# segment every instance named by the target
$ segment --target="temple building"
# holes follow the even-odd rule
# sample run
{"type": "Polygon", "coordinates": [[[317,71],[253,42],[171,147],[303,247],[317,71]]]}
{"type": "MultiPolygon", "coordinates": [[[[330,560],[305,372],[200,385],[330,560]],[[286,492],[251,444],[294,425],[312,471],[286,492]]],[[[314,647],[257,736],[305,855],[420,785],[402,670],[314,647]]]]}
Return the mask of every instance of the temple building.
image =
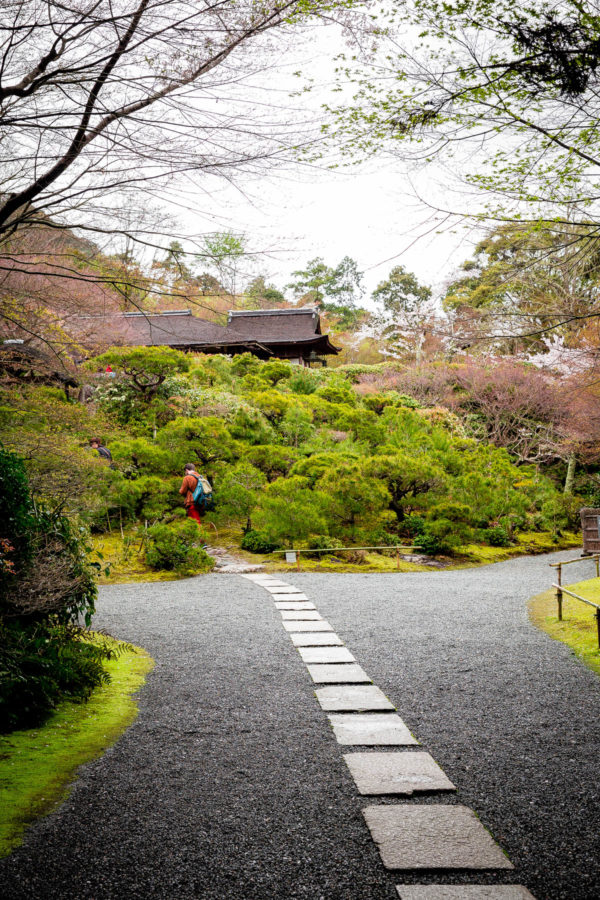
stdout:
{"type": "Polygon", "coordinates": [[[328,335],[321,332],[319,312],[315,307],[304,307],[268,310],[229,310],[227,323],[224,327],[194,316],[191,310],[172,311],[160,313],[130,312],[116,315],[81,317],[77,323],[81,341],[85,344],[93,340],[114,344],[136,346],[165,346],[188,352],[231,355],[250,352],[263,359],[278,358],[301,365],[326,364],[325,356],[339,353],[339,349],[332,344],[328,335]]]}

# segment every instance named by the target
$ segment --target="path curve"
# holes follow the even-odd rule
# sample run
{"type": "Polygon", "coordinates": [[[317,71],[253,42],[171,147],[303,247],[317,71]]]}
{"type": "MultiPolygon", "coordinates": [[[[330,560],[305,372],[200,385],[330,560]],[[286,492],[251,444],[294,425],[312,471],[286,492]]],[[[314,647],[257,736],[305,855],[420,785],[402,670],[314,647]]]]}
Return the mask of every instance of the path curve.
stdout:
{"type": "MultiPolygon", "coordinates": [[[[433,879],[403,875],[402,880],[385,871],[360,811],[372,801],[359,797],[303,663],[282,627],[280,614],[263,588],[236,576],[208,576],[177,582],[102,587],[95,625],[147,648],[158,663],[141,694],[139,720],[103,758],[85,767],[64,806],[30,830],[24,846],[0,863],[2,897],[119,900],[126,898],[282,900],[373,900],[397,898],[394,883],[433,879]]],[[[574,659],[568,648],[535,629],[527,620],[526,599],[550,585],[548,562],[563,554],[523,558],[479,569],[402,575],[285,575],[285,580],[304,590],[372,679],[392,700],[402,718],[458,788],[458,801],[476,811],[517,868],[489,881],[525,884],[538,900],[593,900],[600,892],[598,777],[600,679],[574,659]]],[[[589,576],[590,563],[573,566],[572,580],[589,576]]],[[[446,882],[470,880],[463,875],[443,877],[446,882]]]]}

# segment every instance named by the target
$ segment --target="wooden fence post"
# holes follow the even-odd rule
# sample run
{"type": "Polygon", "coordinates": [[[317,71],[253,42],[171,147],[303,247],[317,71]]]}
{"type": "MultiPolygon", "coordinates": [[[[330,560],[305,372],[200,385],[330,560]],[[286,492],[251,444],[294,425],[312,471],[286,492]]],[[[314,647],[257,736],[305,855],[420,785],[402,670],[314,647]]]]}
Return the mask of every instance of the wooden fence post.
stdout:
{"type": "Polygon", "coordinates": [[[560,587],[562,583],[561,579],[562,577],[562,565],[559,563],[557,567],[557,573],[558,577],[557,579],[559,587],[558,587],[556,592],[558,607],[558,620],[562,622],[562,607],[563,593],[560,587]]]}

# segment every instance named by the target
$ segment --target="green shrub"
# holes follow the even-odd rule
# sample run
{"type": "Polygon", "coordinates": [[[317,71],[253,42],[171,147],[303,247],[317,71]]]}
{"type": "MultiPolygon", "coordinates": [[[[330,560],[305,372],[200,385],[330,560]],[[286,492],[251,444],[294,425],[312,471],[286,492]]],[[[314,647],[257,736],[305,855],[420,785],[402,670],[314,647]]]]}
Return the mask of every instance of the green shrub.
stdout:
{"type": "Polygon", "coordinates": [[[312,417],[310,413],[298,406],[293,406],[287,410],[279,427],[280,432],[284,435],[286,442],[296,447],[306,442],[314,432],[314,427],[312,424],[312,417]]]}
{"type": "Polygon", "coordinates": [[[397,534],[391,533],[382,525],[381,525],[366,533],[366,539],[369,546],[377,546],[394,547],[403,543],[400,539],[397,534]]]}
{"type": "Polygon", "coordinates": [[[308,550],[303,550],[302,555],[311,558],[320,558],[324,555],[321,553],[310,553],[309,550],[321,550],[341,548],[343,546],[340,541],[328,535],[317,535],[309,540],[308,545],[308,550]]]}
{"type": "Polygon", "coordinates": [[[245,352],[234,357],[231,363],[230,369],[233,374],[240,378],[252,373],[256,373],[261,364],[258,358],[249,352],[245,352]]]}
{"type": "Polygon", "coordinates": [[[32,502],[23,461],[15,454],[0,451],[0,696],[0,731],[7,731],[39,724],[62,699],[85,699],[96,686],[108,679],[101,662],[112,654],[105,643],[92,642],[78,623],[80,616],[90,625],[96,594],[95,569],[99,564],[90,564],[84,529],[78,528],[58,511],[49,511],[32,502]]]}
{"type": "Polygon", "coordinates": [[[252,530],[251,516],[258,502],[260,493],[266,482],[266,477],[260,470],[247,461],[241,461],[228,470],[220,483],[216,496],[216,504],[220,512],[244,521],[243,531],[247,532],[252,530]]]}
{"type": "Polygon", "coordinates": [[[291,398],[274,389],[251,394],[251,399],[254,404],[270,422],[276,423],[280,422],[286,412],[292,404],[291,398]]]}
{"type": "Polygon", "coordinates": [[[381,414],[386,406],[394,405],[392,399],[381,394],[373,394],[367,395],[363,398],[363,406],[379,415],[381,414]]]}
{"type": "Polygon", "coordinates": [[[255,515],[259,530],[264,531],[273,542],[293,547],[315,535],[327,533],[328,529],[324,511],[328,505],[329,498],[319,491],[310,489],[309,479],[294,475],[286,479],[281,478],[269,484],[261,494],[260,505],[255,515]]]}
{"type": "Polygon", "coordinates": [[[75,525],[58,511],[49,511],[31,502],[22,461],[14,454],[3,454],[1,462],[4,466],[4,474],[11,470],[15,480],[9,487],[4,480],[0,480],[1,494],[0,505],[5,517],[0,526],[0,617],[4,619],[34,619],[41,622],[51,615],[62,623],[77,622],[80,615],[89,626],[94,609],[96,595],[95,570],[100,565],[91,563],[88,557],[89,548],[86,542],[87,531],[75,525]]]}
{"type": "Polygon", "coordinates": [[[10,621],[0,622],[0,731],[5,732],[38,726],[63,700],[84,701],[89,697],[94,688],[110,680],[103,666],[103,661],[113,658],[126,648],[125,644],[111,645],[98,636],[92,636],[73,624],[62,624],[52,619],[47,621],[37,622],[10,621]]]}
{"type": "Polygon", "coordinates": [[[396,392],[390,392],[391,396],[395,394],[394,400],[393,401],[398,407],[402,407],[410,409],[419,409],[421,405],[414,397],[404,394],[396,394],[396,392]]]}
{"type": "Polygon", "coordinates": [[[262,445],[272,443],[276,438],[275,431],[264,415],[257,409],[250,407],[238,408],[229,423],[229,430],[231,435],[235,440],[239,440],[251,445],[262,445]]]}
{"type": "Polygon", "coordinates": [[[169,524],[159,523],[148,528],[148,540],[145,557],[148,565],[157,570],[175,571],[179,574],[188,575],[203,573],[211,571],[214,565],[214,560],[200,545],[205,542],[206,533],[195,521],[187,519],[169,524]]]}
{"type": "Polygon", "coordinates": [[[31,556],[34,525],[32,507],[24,463],[17,455],[0,449],[0,592],[4,593],[9,583],[13,581],[17,571],[31,556]]]}
{"type": "Polygon", "coordinates": [[[510,537],[506,529],[501,526],[495,526],[485,530],[483,533],[484,540],[491,546],[502,547],[506,547],[510,545],[510,537]]]}
{"type": "Polygon", "coordinates": [[[316,394],[331,403],[342,404],[352,407],[356,406],[357,400],[356,396],[349,384],[341,379],[333,378],[323,384],[317,389],[316,394]]]}
{"type": "Polygon", "coordinates": [[[314,393],[318,386],[318,382],[314,376],[306,369],[300,368],[287,380],[287,386],[291,392],[300,395],[306,395],[314,393]]]}
{"type": "Polygon", "coordinates": [[[425,520],[423,517],[416,514],[409,514],[404,516],[402,523],[403,530],[412,538],[422,533],[425,528],[425,520]]]}
{"type": "Polygon", "coordinates": [[[270,540],[264,532],[255,530],[249,530],[244,535],[241,542],[241,548],[251,553],[264,554],[269,553],[278,548],[276,543],[270,540]]]}
{"type": "Polygon", "coordinates": [[[267,478],[271,481],[282,476],[286,476],[297,459],[300,454],[297,449],[286,446],[281,446],[270,444],[247,447],[246,459],[266,474],[267,478]]]}
{"type": "Polygon", "coordinates": [[[421,532],[416,535],[415,540],[422,552],[429,555],[435,555],[444,552],[447,548],[443,538],[434,534],[429,529],[425,528],[421,532]]]}
{"type": "Polygon", "coordinates": [[[281,380],[289,378],[293,373],[292,366],[288,363],[278,359],[274,359],[262,364],[260,371],[260,376],[269,381],[272,385],[276,385],[281,380]]]}
{"type": "Polygon", "coordinates": [[[258,375],[251,372],[239,380],[239,389],[245,393],[254,392],[269,390],[270,383],[258,375]]]}

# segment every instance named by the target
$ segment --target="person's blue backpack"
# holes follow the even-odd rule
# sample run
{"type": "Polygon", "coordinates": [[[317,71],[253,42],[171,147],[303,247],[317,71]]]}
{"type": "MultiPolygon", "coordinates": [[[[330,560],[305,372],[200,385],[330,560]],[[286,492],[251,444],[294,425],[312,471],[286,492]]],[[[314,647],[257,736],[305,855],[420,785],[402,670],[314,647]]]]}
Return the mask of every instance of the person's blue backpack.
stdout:
{"type": "Polygon", "coordinates": [[[192,499],[195,507],[199,512],[204,512],[208,509],[212,508],[213,504],[213,493],[211,484],[206,477],[195,472],[191,473],[197,478],[197,483],[192,495],[192,499]]]}

